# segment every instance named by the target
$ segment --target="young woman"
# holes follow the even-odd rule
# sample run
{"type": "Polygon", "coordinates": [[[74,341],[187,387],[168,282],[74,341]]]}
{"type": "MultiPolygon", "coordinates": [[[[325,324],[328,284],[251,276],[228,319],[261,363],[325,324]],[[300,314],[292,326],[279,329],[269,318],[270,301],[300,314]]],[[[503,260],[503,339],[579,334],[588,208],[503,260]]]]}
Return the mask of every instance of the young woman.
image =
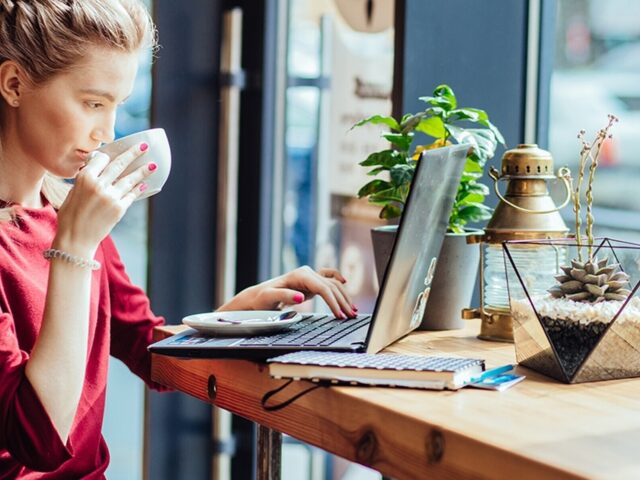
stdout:
{"type": "MultiPolygon", "coordinates": [[[[0,0],[0,478],[102,478],[110,457],[101,433],[109,353],[119,358],[152,387],[147,349],[153,328],[163,321],[151,312],[147,296],[130,282],[109,233],[145,187],[145,180],[157,167],[150,162],[124,178],[118,178],[128,164],[154,146],[139,144],[111,162],[104,154],[90,154],[102,143],[112,141],[116,108],[131,92],[141,49],[154,47],[154,27],[140,0],[0,0]],[[76,178],[72,188],[60,178],[76,178]]],[[[352,316],[355,310],[341,284],[345,281],[337,271],[302,268],[241,292],[221,309],[272,309],[280,305],[297,304],[318,293],[337,316],[352,316]]]]}

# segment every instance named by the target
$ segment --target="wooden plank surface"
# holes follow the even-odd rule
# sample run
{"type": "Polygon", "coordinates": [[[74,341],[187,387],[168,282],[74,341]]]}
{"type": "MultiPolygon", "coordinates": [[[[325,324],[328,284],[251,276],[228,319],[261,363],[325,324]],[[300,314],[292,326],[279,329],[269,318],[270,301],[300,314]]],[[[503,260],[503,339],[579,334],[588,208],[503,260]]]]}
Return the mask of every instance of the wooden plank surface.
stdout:
{"type": "MultiPolygon", "coordinates": [[[[350,460],[366,465],[396,479],[438,479],[493,478],[503,479],[640,478],[640,379],[629,379],[573,385],[561,384],[520,366],[517,372],[528,376],[525,381],[504,392],[497,392],[466,388],[455,392],[363,387],[334,387],[317,389],[280,411],[267,413],[259,403],[264,393],[282,384],[282,380],[271,380],[265,365],[241,360],[189,360],[153,355],[152,376],[155,381],[174,388],[350,460]],[[213,385],[212,376],[215,380],[215,396],[211,400],[208,393],[213,385]]],[[[464,330],[449,332],[424,332],[413,334],[393,345],[387,351],[415,354],[453,354],[487,359],[487,368],[515,362],[514,345],[482,341],[475,338],[480,324],[470,321],[464,330]]],[[[282,401],[313,384],[301,381],[294,383],[273,400],[282,401]]],[[[163,327],[155,331],[159,338],[178,331],[183,327],[163,327]]]]}

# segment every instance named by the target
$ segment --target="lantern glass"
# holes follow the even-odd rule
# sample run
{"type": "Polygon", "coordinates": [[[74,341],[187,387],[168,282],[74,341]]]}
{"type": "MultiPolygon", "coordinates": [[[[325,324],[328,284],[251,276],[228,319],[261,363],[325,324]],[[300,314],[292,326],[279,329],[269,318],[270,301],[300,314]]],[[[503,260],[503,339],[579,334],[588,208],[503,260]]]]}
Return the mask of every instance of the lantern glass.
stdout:
{"type": "MultiPolygon", "coordinates": [[[[552,247],[533,243],[514,246],[509,248],[519,265],[527,266],[523,270],[527,272],[523,279],[531,295],[544,295],[549,287],[548,279],[560,273],[560,265],[566,264],[567,254],[566,249],[561,247],[552,247]]],[[[484,291],[483,305],[485,309],[502,311],[509,311],[510,307],[508,286],[507,281],[512,285],[518,285],[518,281],[512,269],[505,269],[505,262],[502,244],[488,243],[484,245],[484,260],[485,264],[483,273],[484,291]]]]}

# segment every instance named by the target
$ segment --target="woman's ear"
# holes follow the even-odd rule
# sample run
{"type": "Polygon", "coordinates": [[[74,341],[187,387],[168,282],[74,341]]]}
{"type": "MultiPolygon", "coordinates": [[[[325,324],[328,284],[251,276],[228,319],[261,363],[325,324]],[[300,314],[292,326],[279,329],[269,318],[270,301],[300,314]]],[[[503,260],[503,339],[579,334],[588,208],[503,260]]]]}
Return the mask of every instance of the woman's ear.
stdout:
{"type": "Polygon", "coordinates": [[[24,79],[26,78],[23,69],[15,61],[7,60],[0,64],[0,94],[10,106],[19,106],[20,98],[23,93],[26,86],[24,79]]]}

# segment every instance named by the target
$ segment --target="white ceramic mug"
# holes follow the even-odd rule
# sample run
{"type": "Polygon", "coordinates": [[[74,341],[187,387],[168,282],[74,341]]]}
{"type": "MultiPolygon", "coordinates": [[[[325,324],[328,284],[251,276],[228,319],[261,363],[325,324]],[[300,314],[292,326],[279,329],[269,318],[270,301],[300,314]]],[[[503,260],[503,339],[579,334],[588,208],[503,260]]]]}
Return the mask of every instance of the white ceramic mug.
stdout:
{"type": "Polygon", "coordinates": [[[169,143],[164,129],[160,128],[156,128],[135,133],[121,138],[113,142],[100,147],[97,151],[107,154],[113,160],[131,147],[144,142],[149,145],[149,149],[142,155],[133,161],[124,171],[121,176],[125,176],[141,166],[153,162],[157,164],[157,169],[143,181],[147,184],[147,188],[137,199],[146,198],[160,192],[165,183],[168,179],[171,167],[171,153],[169,143]]]}

